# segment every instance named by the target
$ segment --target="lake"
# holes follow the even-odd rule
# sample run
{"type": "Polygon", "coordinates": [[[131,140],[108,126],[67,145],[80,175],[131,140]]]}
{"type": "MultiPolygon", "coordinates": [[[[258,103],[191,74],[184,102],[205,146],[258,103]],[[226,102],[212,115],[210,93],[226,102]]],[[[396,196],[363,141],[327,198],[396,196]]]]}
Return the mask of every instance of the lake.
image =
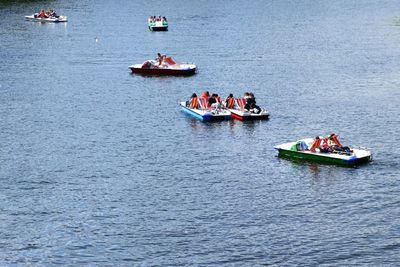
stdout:
{"type": "Polygon", "coordinates": [[[400,3],[394,0],[382,1],[290,1],[190,1],[176,0],[163,3],[155,1],[4,1],[0,2],[0,254],[0,265],[19,265],[224,266],[297,266],[398,265],[400,261],[400,151],[397,137],[400,121],[400,3]],[[358,145],[370,148],[374,157],[370,164],[354,168],[295,162],[277,157],[274,145],[333,132],[337,133],[345,145],[358,145]],[[254,92],[258,105],[269,109],[271,120],[250,122],[230,121],[205,123],[192,119],[180,111],[179,102],[187,100],[194,91],[198,94],[205,90],[220,94],[224,99],[230,92],[239,97],[246,91],[254,92]],[[131,74],[128,66],[154,58],[158,52],[172,56],[177,62],[194,62],[198,67],[198,73],[190,77],[150,77],[131,74]],[[51,7],[69,19],[66,24],[45,24],[26,21],[23,16],[51,7]],[[149,32],[146,19],[152,15],[167,16],[169,23],[169,32],[149,32]]]}

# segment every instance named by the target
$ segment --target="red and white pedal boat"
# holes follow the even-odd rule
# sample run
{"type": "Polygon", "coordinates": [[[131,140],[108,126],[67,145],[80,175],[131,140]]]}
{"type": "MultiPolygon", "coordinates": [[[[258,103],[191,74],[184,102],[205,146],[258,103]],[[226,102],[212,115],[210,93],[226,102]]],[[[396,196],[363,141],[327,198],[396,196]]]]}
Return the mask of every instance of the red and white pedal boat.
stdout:
{"type": "Polygon", "coordinates": [[[170,57],[166,57],[161,63],[157,60],[148,60],[141,64],[134,64],[129,67],[133,73],[148,75],[170,75],[185,76],[189,76],[195,74],[196,70],[196,65],[187,63],[177,63],[170,57]]]}
{"type": "Polygon", "coordinates": [[[242,121],[247,120],[256,120],[269,119],[269,113],[267,110],[263,109],[259,110],[259,112],[256,112],[258,111],[254,109],[246,110],[245,107],[246,103],[246,99],[242,98],[236,98],[235,100],[235,104],[234,108],[230,108],[228,109],[231,113],[231,117],[242,121]]]}

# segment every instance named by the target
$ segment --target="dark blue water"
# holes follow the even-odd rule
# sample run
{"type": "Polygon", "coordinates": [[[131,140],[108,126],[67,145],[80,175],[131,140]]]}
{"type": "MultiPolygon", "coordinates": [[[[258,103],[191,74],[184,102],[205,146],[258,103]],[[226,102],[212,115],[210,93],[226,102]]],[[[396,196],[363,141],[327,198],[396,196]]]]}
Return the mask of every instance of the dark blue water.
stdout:
{"type": "Polygon", "coordinates": [[[66,265],[179,266],[336,265],[398,265],[400,261],[400,151],[398,141],[400,117],[400,3],[396,1],[180,1],[84,1],[0,1],[0,265],[66,265]],[[277,158],[273,146],[284,142],[337,132],[344,144],[367,146],[374,152],[374,162],[356,169],[294,162],[277,158]],[[236,121],[203,124],[180,113],[178,102],[204,90],[225,95],[253,91],[259,104],[271,112],[270,121],[244,123],[236,121]],[[198,74],[189,78],[136,76],[129,73],[128,66],[155,57],[157,52],[165,53],[180,61],[195,62],[199,68],[198,74]],[[42,24],[25,21],[22,17],[42,8],[53,8],[70,18],[67,24],[42,24]],[[170,29],[167,33],[148,32],[146,20],[151,14],[168,16],[170,29]]]}

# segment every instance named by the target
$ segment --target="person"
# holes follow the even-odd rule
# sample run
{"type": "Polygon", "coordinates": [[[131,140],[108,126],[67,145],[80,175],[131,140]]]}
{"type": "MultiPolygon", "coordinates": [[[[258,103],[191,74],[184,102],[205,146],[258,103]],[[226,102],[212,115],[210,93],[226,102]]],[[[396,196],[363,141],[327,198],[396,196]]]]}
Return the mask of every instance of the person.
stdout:
{"type": "Polygon", "coordinates": [[[235,106],[235,100],[232,93],[230,93],[226,99],[225,102],[225,107],[229,109],[233,109],[235,106]]]}
{"type": "Polygon", "coordinates": [[[333,133],[328,136],[330,137],[327,137],[330,148],[334,151],[350,153],[351,151],[351,149],[349,147],[345,146],[343,146],[339,140],[338,136],[334,133],[333,133]]]}
{"type": "Polygon", "coordinates": [[[204,91],[201,96],[201,97],[206,99],[207,100],[208,100],[210,96],[209,91],[204,91]]]}
{"type": "Polygon", "coordinates": [[[47,16],[44,9],[42,9],[39,14],[38,17],[41,18],[47,18],[47,16]]]}
{"type": "Polygon", "coordinates": [[[250,111],[257,114],[261,112],[261,108],[257,105],[256,106],[256,101],[253,93],[249,92],[246,92],[245,95],[246,102],[245,107],[244,105],[245,110],[250,111]]]}
{"type": "Polygon", "coordinates": [[[210,107],[214,107],[214,109],[217,105],[218,104],[216,98],[216,94],[212,94],[211,97],[208,98],[208,106],[210,107]]]}
{"type": "Polygon", "coordinates": [[[57,16],[56,12],[52,9],[50,9],[48,13],[49,17],[57,17],[57,16]]]}
{"type": "Polygon", "coordinates": [[[320,152],[325,153],[329,153],[333,152],[332,146],[331,148],[329,145],[329,143],[328,138],[323,138],[322,140],[322,144],[320,146],[320,152]]]}
{"type": "Polygon", "coordinates": [[[193,93],[189,102],[190,102],[188,106],[190,107],[188,108],[197,109],[199,108],[199,101],[197,96],[196,93],[193,93]]]}
{"type": "Polygon", "coordinates": [[[322,140],[321,140],[319,136],[316,136],[313,143],[312,144],[310,148],[311,153],[312,152],[316,152],[316,149],[320,147],[321,143],[322,140]]]}
{"type": "Polygon", "coordinates": [[[157,53],[157,58],[156,59],[159,63],[159,65],[162,65],[163,62],[166,57],[166,55],[162,55],[159,53],[157,53]]]}

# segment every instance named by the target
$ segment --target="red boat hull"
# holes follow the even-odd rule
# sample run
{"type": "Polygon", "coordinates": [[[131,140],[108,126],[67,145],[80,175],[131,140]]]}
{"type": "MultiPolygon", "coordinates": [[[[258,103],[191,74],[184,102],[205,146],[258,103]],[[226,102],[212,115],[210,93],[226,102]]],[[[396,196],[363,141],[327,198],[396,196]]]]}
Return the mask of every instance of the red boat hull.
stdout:
{"type": "Polygon", "coordinates": [[[189,76],[195,74],[196,68],[180,70],[176,69],[149,69],[137,68],[131,67],[132,73],[134,73],[146,75],[164,75],[183,76],[189,76]]]}
{"type": "Polygon", "coordinates": [[[256,116],[252,115],[254,116],[249,115],[247,116],[242,116],[233,112],[231,112],[231,117],[235,119],[237,119],[242,121],[253,120],[265,120],[269,119],[269,114],[256,116]]]}

